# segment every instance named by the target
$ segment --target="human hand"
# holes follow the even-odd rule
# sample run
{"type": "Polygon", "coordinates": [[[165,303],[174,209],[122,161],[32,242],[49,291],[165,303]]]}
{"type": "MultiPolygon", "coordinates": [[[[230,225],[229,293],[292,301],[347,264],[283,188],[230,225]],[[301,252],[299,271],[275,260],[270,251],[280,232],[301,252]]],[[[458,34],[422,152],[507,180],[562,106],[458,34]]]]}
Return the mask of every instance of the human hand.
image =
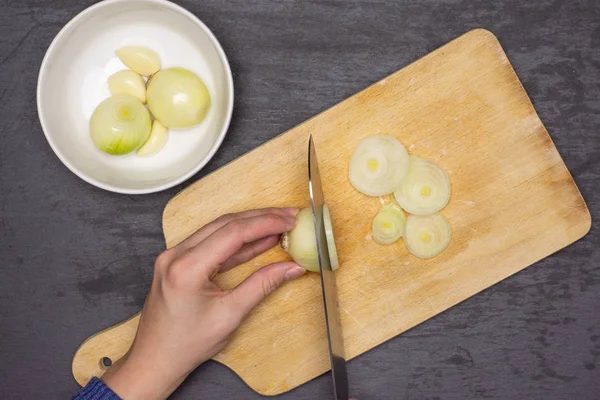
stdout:
{"type": "Polygon", "coordinates": [[[229,336],[240,324],[249,312],[285,281],[304,275],[305,269],[292,262],[281,262],[262,267],[234,289],[225,291],[212,282],[216,275],[252,259],[277,244],[280,234],[291,230],[296,224],[297,209],[281,209],[271,208],[226,215],[210,223],[176,246],[161,253],[156,260],[153,279],[142,313],[136,337],[128,354],[105,373],[102,380],[119,396],[128,400],[145,399],[163,399],[169,396],[196,367],[223,349],[229,336]]]}

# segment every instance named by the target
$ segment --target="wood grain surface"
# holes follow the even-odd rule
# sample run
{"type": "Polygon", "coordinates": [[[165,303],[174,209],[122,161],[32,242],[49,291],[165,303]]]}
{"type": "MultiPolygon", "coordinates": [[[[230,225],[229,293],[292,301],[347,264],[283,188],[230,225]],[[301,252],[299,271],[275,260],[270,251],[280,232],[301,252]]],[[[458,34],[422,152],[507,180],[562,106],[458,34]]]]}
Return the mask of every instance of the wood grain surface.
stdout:
{"type": "MultiPolygon", "coordinates": [[[[265,206],[308,206],[306,153],[308,135],[314,135],[321,169],[325,196],[333,217],[341,266],[337,275],[343,331],[348,358],[353,358],[399,334],[581,238],[590,229],[591,219],[584,201],[496,38],[486,30],[474,30],[196,182],[170,201],[163,214],[163,228],[168,248],[173,246],[220,214],[265,206]],[[449,172],[453,189],[451,201],[443,212],[453,225],[453,238],[448,250],[428,262],[409,255],[402,243],[389,246],[376,245],[369,237],[371,220],[381,205],[379,199],[358,194],[347,181],[347,165],[352,150],[363,137],[377,133],[393,134],[406,145],[410,153],[436,160],[449,172]]],[[[329,370],[329,362],[319,279],[314,273],[281,287],[251,314],[216,360],[228,366],[259,394],[271,395],[285,392],[329,370]]],[[[73,374],[82,385],[93,375],[100,375],[99,359],[104,356],[122,356],[132,341],[138,319],[134,318],[116,327],[102,332],[85,342],[74,357],[73,374]]],[[[216,278],[225,289],[235,286],[260,266],[286,257],[278,248],[216,278]]]]}

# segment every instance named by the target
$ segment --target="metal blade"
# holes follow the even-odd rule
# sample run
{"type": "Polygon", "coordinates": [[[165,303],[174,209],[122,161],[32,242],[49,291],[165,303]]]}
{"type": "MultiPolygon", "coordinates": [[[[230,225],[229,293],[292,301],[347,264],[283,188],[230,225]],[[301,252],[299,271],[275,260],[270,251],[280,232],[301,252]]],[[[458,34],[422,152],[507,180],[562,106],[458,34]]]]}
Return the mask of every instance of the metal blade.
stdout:
{"type": "Polygon", "coordinates": [[[348,380],[340,320],[335,273],[331,267],[323,218],[323,207],[325,203],[314,142],[311,135],[309,142],[308,160],[309,170],[309,189],[318,251],[327,329],[335,399],[340,400],[348,400],[348,380]]]}

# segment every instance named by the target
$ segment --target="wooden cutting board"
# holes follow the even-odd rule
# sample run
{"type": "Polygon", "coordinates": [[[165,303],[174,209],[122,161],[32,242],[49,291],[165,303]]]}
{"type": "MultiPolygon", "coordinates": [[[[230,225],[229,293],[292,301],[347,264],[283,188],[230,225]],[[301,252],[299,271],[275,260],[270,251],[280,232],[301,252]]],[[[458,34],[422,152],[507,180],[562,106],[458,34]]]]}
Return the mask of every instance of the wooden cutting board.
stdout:
{"type": "MultiPolygon", "coordinates": [[[[224,213],[269,206],[308,206],[307,171],[307,143],[310,133],[315,138],[326,200],[331,210],[341,266],[337,274],[340,307],[347,358],[353,358],[466,299],[581,238],[590,230],[591,220],[586,205],[496,38],[490,32],[478,29],[468,33],[198,181],[172,199],[164,211],[163,226],[167,247],[174,246],[207,222],[224,213]],[[363,137],[381,132],[396,136],[412,154],[435,159],[449,172],[453,191],[450,203],[443,211],[453,226],[453,239],[448,249],[436,258],[425,261],[410,255],[402,243],[380,247],[370,239],[371,220],[380,207],[380,199],[360,195],[347,181],[347,167],[352,150],[363,137]]],[[[265,395],[276,395],[296,387],[330,370],[319,275],[311,273],[278,289],[245,321],[224,351],[213,358],[232,369],[254,390],[265,395]]],[[[94,375],[101,375],[100,357],[120,358],[130,346],[139,320],[135,318],[91,337],[80,347],[73,361],[73,375],[82,386],[94,375]]],[[[260,266],[287,258],[281,250],[275,249],[217,278],[224,289],[234,287],[260,266]]]]}

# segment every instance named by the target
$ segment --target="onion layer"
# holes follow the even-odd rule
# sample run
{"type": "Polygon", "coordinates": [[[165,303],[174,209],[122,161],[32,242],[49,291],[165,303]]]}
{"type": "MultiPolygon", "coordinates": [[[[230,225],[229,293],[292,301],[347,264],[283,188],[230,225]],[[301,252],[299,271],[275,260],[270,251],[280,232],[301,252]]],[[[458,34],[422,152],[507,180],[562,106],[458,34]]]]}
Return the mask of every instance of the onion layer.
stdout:
{"type": "Polygon", "coordinates": [[[90,136],[97,148],[109,154],[116,155],[121,155],[129,153],[140,147],[147,139],[150,133],[151,125],[151,121],[149,113],[145,106],[138,100],[132,96],[128,95],[119,95],[109,97],[100,103],[94,111],[90,120],[90,136]]]}
{"type": "Polygon", "coordinates": [[[413,215],[408,216],[406,223],[406,228],[404,238],[405,244],[410,253],[422,259],[428,259],[436,256],[446,249],[450,242],[452,234],[452,230],[448,220],[441,214],[437,213],[425,216],[413,215]]]}
{"type": "Polygon", "coordinates": [[[137,150],[136,154],[143,157],[150,156],[156,153],[163,148],[168,138],[168,129],[161,124],[158,120],[153,120],[152,126],[150,135],[144,144],[137,150]]]}
{"type": "Polygon", "coordinates": [[[141,102],[146,104],[146,86],[142,77],[138,74],[130,70],[123,70],[115,73],[108,78],[108,85],[111,95],[127,94],[133,96],[141,102]]]}
{"type": "Polygon", "coordinates": [[[146,47],[140,46],[126,46],[121,48],[120,48],[115,52],[118,58],[130,69],[143,76],[150,76],[158,72],[161,66],[159,57],[156,52],[146,47]]]}
{"type": "Polygon", "coordinates": [[[445,170],[430,160],[411,155],[408,169],[408,173],[405,178],[399,186],[394,192],[394,196],[396,200],[407,212],[417,215],[426,215],[436,213],[442,209],[447,205],[450,198],[451,191],[450,180],[445,170]]]}
{"type": "Polygon", "coordinates": [[[408,169],[409,159],[408,154],[404,146],[393,136],[382,134],[365,137],[357,146],[351,157],[349,168],[349,179],[352,185],[360,192],[370,196],[382,196],[390,193],[399,186],[406,175],[408,169]]]}

